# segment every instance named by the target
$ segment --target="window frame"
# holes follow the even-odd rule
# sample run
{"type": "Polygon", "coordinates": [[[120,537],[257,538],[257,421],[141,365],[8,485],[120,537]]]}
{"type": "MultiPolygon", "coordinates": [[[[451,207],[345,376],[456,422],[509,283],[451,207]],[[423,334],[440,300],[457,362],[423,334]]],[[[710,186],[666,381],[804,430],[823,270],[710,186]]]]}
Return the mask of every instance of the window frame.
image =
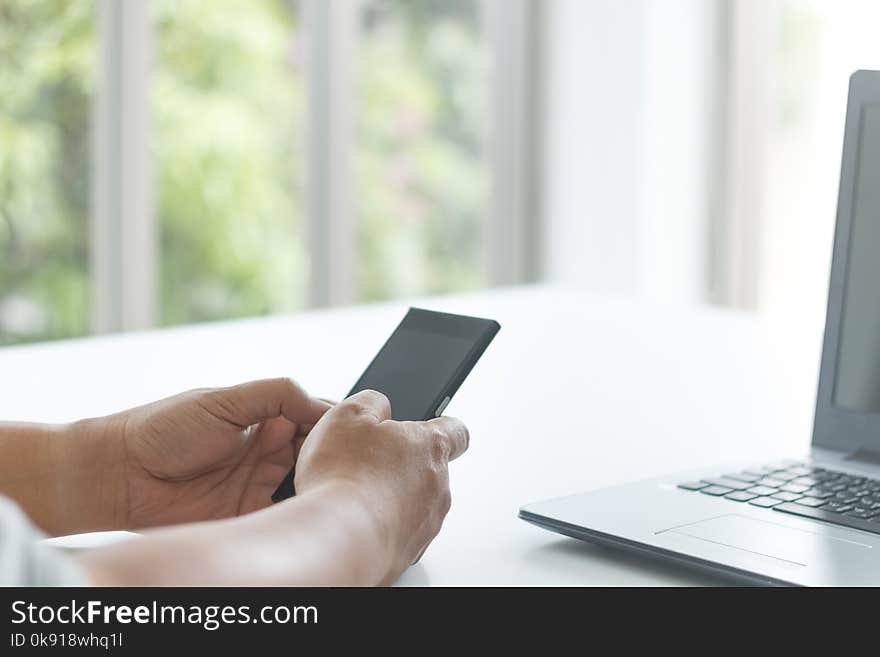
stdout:
{"type": "Polygon", "coordinates": [[[152,158],[149,151],[150,135],[149,73],[152,57],[152,35],[148,2],[126,2],[122,0],[101,0],[98,6],[99,37],[97,74],[98,80],[93,108],[92,133],[93,142],[91,207],[92,329],[96,334],[148,328],[154,325],[156,317],[156,276],[157,270],[156,231],[154,211],[152,158]]]}
{"type": "MultiPolygon", "coordinates": [[[[99,83],[93,109],[92,264],[92,329],[97,333],[146,329],[156,325],[158,254],[150,138],[151,134],[150,73],[153,57],[151,1],[100,0],[99,83]]],[[[341,306],[355,301],[356,215],[354,211],[352,158],[357,94],[354,70],[362,0],[300,0],[307,43],[306,181],[305,204],[310,266],[308,307],[341,306]]],[[[491,180],[490,214],[486,223],[488,285],[520,283],[535,280],[539,274],[540,237],[538,216],[539,170],[537,67],[541,3],[537,0],[480,0],[492,67],[489,86],[492,133],[486,144],[491,180]]]]}
{"type": "Polygon", "coordinates": [[[769,79],[766,66],[770,49],[772,12],[770,4],[761,0],[720,3],[718,35],[721,45],[718,70],[721,82],[716,89],[716,133],[712,144],[715,155],[714,185],[711,192],[708,299],[716,304],[748,310],[757,310],[760,302],[762,227],[769,107],[769,79]]]}
{"type": "Polygon", "coordinates": [[[539,217],[542,162],[538,155],[543,153],[540,128],[542,121],[540,70],[543,64],[541,39],[544,9],[540,0],[481,0],[491,61],[489,108],[492,134],[488,140],[488,158],[491,174],[490,216],[487,223],[487,244],[488,280],[490,286],[530,282],[539,279],[542,269],[541,254],[543,245],[539,217]]]}

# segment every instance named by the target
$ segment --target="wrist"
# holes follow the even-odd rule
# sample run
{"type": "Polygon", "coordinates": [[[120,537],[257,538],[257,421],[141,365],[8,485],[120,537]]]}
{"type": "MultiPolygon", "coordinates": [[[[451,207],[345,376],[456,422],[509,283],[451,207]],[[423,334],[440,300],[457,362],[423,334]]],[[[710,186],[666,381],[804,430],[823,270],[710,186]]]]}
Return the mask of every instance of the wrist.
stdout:
{"type": "Polygon", "coordinates": [[[96,584],[138,586],[173,585],[235,585],[364,586],[390,583],[400,572],[395,543],[390,540],[362,488],[349,481],[325,481],[303,490],[295,497],[258,512],[237,518],[193,524],[151,532],[136,540],[88,552],[79,559],[96,584]]]}
{"type": "Polygon", "coordinates": [[[121,416],[112,416],[81,420],[68,424],[49,427],[50,443],[54,448],[58,484],[56,488],[57,504],[60,513],[58,533],[74,533],[92,531],[127,529],[127,496],[125,453],[121,416]]]}
{"type": "Polygon", "coordinates": [[[391,514],[384,513],[384,506],[376,495],[370,495],[370,486],[365,482],[340,478],[326,481],[308,488],[297,495],[293,500],[307,505],[312,503],[324,513],[330,514],[337,521],[339,531],[349,534],[347,542],[354,547],[353,552],[344,562],[350,565],[350,571],[344,578],[345,582],[371,586],[388,583],[394,580],[402,569],[398,567],[398,551],[395,540],[391,514]]]}

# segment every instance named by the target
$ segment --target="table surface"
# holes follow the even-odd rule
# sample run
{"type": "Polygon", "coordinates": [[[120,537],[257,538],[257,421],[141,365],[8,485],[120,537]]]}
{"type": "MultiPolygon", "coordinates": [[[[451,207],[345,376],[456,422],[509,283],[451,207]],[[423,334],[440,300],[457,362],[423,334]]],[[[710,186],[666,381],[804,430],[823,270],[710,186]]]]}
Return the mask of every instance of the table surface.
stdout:
{"type": "MultiPolygon", "coordinates": [[[[549,533],[516,519],[518,507],[529,502],[710,464],[803,454],[809,445],[822,326],[790,326],[749,313],[713,308],[669,307],[555,287],[535,286],[425,299],[414,303],[438,310],[491,317],[503,328],[445,412],[465,419],[472,434],[470,451],[451,466],[453,507],[440,534],[420,562],[401,577],[402,585],[688,585],[721,583],[709,576],[549,533]]],[[[196,387],[226,385],[264,376],[293,376],[312,393],[333,399],[343,396],[405,312],[406,303],[389,303],[0,349],[0,418],[13,420],[64,421],[108,413],[196,387]]]]}

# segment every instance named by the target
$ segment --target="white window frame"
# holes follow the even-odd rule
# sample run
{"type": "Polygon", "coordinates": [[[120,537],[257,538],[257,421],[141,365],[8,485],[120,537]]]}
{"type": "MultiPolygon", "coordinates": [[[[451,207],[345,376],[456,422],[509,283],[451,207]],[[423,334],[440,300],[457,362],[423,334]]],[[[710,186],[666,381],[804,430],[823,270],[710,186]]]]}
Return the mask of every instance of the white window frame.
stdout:
{"type": "Polygon", "coordinates": [[[123,0],[101,0],[99,7],[98,84],[93,114],[92,237],[92,328],[95,333],[104,333],[147,328],[154,324],[156,316],[156,233],[154,219],[152,160],[149,150],[150,134],[149,72],[152,58],[152,37],[148,2],[130,2],[123,0]]]}
{"type": "Polygon", "coordinates": [[[303,0],[304,24],[308,46],[307,66],[308,90],[306,126],[308,144],[306,174],[306,209],[310,269],[309,304],[313,307],[341,305],[353,302],[355,296],[356,218],[354,214],[352,156],[354,147],[355,113],[357,94],[354,66],[358,37],[358,21],[361,9],[361,0],[329,2],[325,0],[303,0]]]}
{"type": "MultiPolygon", "coordinates": [[[[100,39],[99,82],[94,109],[94,166],[92,196],[92,225],[93,331],[101,333],[149,328],[157,322],[158,259],[153,180],[149,86],[154,51],[150,1],[100,0],[99,7],[100,39]]],[[[353,194],[353,155],[357,91],[354,71],[362,0],[300,0],[308,47],[307,74],[308,83],[306,216],[310,263],[309,305],[313,307],[342,305],[355,301],[357,219],[353,194]]],[[[532,281],[540,276],[537,200],[540,189],[537,71],[540,0],[481,0],[492,70],[489,94],[491,133],[486,146],[492,182],[490,215],[487,219],[487,280],[491,286],[532,281]]]]}
{"type": "Polygon", "coordinates": [[[717,88],[717,136],[713,145],[716,156],[710,230],[709,267],[709,300],[717,304],[755,311],[760,303],[761,258],[766,150],[769,127],[769,87],[766,72],[771,40],[771,3],[760,0],[721,1],[719,35],[723,47],[718,67],[721,83],[717,88]]]}
{"type": "Polygon", "coordinates": [[[487,228],[487,244],[488,280],[490,285],[517,284],[536,280],[542,275],[542,238],[538,216],[540,201],[542,163],[537,155],[543,152],[540,133],[542,89],[540,85],[542,8],[541,0],[483,0],[483,12],[491,66],[490,79],[488,157],[491,174],[491,207],[487,228]]]}

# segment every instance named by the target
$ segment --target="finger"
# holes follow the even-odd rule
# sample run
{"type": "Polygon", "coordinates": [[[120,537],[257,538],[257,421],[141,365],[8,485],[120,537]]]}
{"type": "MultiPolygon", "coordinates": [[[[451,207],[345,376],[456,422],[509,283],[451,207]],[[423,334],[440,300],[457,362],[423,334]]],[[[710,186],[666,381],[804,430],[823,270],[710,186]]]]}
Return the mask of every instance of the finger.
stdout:
{"type": "Polygon", "coordinates": [[[291,446],[296,437],[299,425],[282,416],[265,420],[254,428],[253,440],[255,453],[258,457],[266,454],[275,452],[282,448],[291,446]]]}
{"type": "Polygon", "coordinates": [[[383,393],[373,390],[364,390],[352,395],[335,406],[334,410],[340,412],[353,412],[366,414],[375,418],[378,423],[392,418],[390,400],[383,393]]]}
{"type": "Polygon", "coordinates": [[[328,403],[308,395],[299,384],[288,378],[275,378],[254,381],[216,390],[211,393],[221,407],[234,417],[227,418],[242,426],[248,426],[267,419],[282,416],[291,422],[315,424],[330,407],[328,403]]]}
{"type": "Polygon", "coordinates": [[[437,439],[445,441],[447,445],[448,460],[451,461],[459,457],[468,449],[469,443],[469,431],[462,421],[452,417],[444,416],[426,422],[433,429],[439,432],[437,439]]]}

